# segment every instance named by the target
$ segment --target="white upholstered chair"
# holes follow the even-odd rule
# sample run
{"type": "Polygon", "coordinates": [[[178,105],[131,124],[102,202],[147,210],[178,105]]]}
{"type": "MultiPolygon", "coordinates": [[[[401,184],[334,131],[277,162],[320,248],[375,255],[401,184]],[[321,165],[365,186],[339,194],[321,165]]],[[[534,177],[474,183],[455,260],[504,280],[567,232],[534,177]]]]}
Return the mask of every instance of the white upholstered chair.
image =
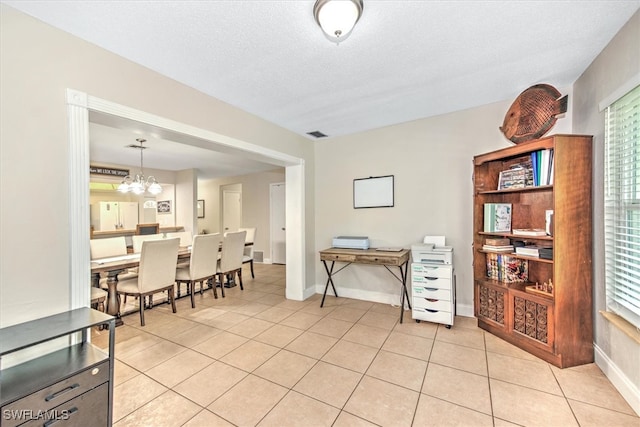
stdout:
{"type": "Polygon", "coordinates": [[[145,297],[164,291],[168,291],[169,302],[171,303],[173,313],[176,313],[174,290],[179,242],[178,238],[173,239],[149,240],[142,243],[138,278],[122,280],[118,282],[117,290],[118,294],[131,295],[139,297],[141,327],[145,325],[144,316],[145,297]]]}
{"type": "MultiPolygon", "coordinates": [[[[190,287],[191,306],[195,309],[194,295],[196,282],[200,282],[200,288],[202,293],[204,282],[215,279],[217,265],[216,261],[222,239],[222,235],[218,234],[209,234],[207,235],[196,235],[193,239],[189,265],[185,268],[178,268],[176,271],[176,282],[179,287],[181,283],[186,283],[188,290],[190,287]]],[[[215,284],[212,283],[214,297],[218,298],[215,284]]]]}
{"type": "MultiPolygon", "coordinates": [[[[184,231],[180,232],[170,232],[166,233],[166,238],[180,238],[180,247],[187,247],[192,246],[193,240],[193,234],[189,231],[184,231]]],[[[179,261],[178,265],[178,269],[183,268],[189,268],[189,262],[183,262],[179,261]]],[[[180,288],[178,284],[178,297],[180,297],[180,288]]]]}
{"type": "Polygon", "coordinates": [[[187,247],[192,245],[193,237],[192,233],[189,231],[183,231],[179,232],[170,232],[166,233],[166,238],[176,238],[176,237],[180,239],[180,246],[183,247],[187,247]]]}
{"type": "Polygon", "coordinates": [[[243,290],[242,275],[242,262],[244,250],[244,245],[246,232],[244,231],[226,233],[222,241],[220,257],[217,262],[217,275],[220,283],[222,295],[224,298],[224,276],[232,277],[237,274],[241,290],[243,290]]]}
{"type": "MultiPolygon", "coordinates": [[[[90,239],[90,259],[94,259],[112,257],[123,255],[127,255],[127,250],[126,241],[124,236],[107,238],[90,239]]],[[[118,275],[119,280],[137,277],[137,269],[131,269],[126,272],[118,275]]],[[[99,284],[102,289],[107,289],[106,278],[101,278],[99,284]]]]}
{"type": "Polygon", "coordinates": [[[90,239],[90,258],[93,259],[117,256],[120,255],[127,255],[127,250],[126,241],[124,236],[107,238],[90,239]]]}
{"type": "Polygon", "coordinates": [[[141,251],[143,242],[153,240],[159,240],[164,239],[164,234],[149,234],[147,235],[132,235],[133,249],[133,253],[140,253],[141,251]]]}
{"type": "Polygon", "coordinates": [[[255,278],[254,271],[254,247],[256,228],[252,227],[250,228],[239,228],[238,231],[246,231],[245,244],[242,263],[250,263],[250,269],[252,278],[255,278]]]}

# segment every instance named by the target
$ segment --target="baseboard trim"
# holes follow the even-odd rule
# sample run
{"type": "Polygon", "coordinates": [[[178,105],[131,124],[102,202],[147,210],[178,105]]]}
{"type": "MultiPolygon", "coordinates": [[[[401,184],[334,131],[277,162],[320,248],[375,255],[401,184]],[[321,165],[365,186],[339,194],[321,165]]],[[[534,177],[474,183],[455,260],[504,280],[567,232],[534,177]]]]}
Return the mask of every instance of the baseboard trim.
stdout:
{"type": "Polygon", "coordinates": [[[595,362],[609,380],[636,413],[640,415],[640,391],[637,386],[632,383],[629,379],[608,356],[599,346],[594,343],[594,348],[595,362]]]}
{"type": "MultiPolygon", "coordinates": [[[[341,297],[392,305],[399,307],[400,304],[399,295],[379,292],[366,291],[361,289],[347,288],[343,288],[336,286],[337,293],[341,297]]],[[[456,315],[466,317],[474,317],[473,306],[456,304],[456,315]]],[[[315,293],[319,294],[323,294],[325,285],[316,284],[315,289],[315,293]]],[[[326,295],[331,296],[334,295],[330,287],[326,295]]],[[[306,290],[313,289],[314,288],[309,288],[306,290]]]]}

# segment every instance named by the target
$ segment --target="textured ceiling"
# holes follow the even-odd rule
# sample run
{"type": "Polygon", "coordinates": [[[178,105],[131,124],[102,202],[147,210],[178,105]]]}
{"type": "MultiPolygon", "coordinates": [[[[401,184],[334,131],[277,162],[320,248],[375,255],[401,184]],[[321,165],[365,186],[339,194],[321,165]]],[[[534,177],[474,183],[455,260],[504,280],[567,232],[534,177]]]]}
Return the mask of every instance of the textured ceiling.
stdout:
{"type": "Polygon", "coordinates": [[[640,6],[640,0],[568,1],[456,1],[364,0],[364,12],[350,37],[338,46],[327,40],[312,18],[313,1],[241,1],[3,1],[7,4],[79,37],[301,135],[318,130],[330,136],[339,136],[514,98],[523,90],[536,83],[548,83],[558,87],[570,86],[640,6]]]}

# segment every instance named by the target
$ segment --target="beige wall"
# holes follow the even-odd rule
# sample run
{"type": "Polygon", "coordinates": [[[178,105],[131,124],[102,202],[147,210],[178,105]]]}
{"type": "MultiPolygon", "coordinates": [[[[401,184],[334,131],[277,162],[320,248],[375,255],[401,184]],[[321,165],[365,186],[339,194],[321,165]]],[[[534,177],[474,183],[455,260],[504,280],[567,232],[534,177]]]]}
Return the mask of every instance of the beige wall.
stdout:
{"type": "MultiPolygon", "coordinates": [[[[63,311],[70,306],[70,245],[68,173],[69,167],[67,112],[65,98],[66,88],[72,88],[106,100],[305,159],[307,245],[313,245],[313,146],[310,141],[249,114],[58,30],[2,4],[0,8],[0,139],[0,192],[2,199],[0,221],[0,327],[63,311]],[[19,176],[21,186],[13,185],[19,176]]],[[[312,264],[307,267],[307,281],[313,285],[315,274],[312,264]]]]}
{"type": "Polygon", "coordinates": [[[205,219],[198,219],[198,231],[206,230],[210,233],[220,232],[221,222],[221,210],[222,187],[236,185],[242,193],[242,227],[256,227],[255,251],[264,251],[264,259],[270,259],[270,216],[269,212],[270,206],[269,192],[271,183],[285,182],[285,170],[281,168],[276,170],[234,177],[230,177],[211,180],[203,180],[198,182],[198,199],[205,199],[205,219]]]}
{"type": "MultiPolygon", "coordinates": [[[[316,143],[316,251],[331,246],[333,236],[344,235],[368,236],[372,246],[400,246],[408,248],[411,244],[421,242],[425,235],[446,235],[446,244],[454,247],[454,261],[457,283],[457,302],[458,314],[473,316],[473,286],[471,246],[472,242],[472,161],[473,155],[513,145],[498,129],[512,101],[505,101],[440,116],[423,119],[358,134],[316,143]],[[353,209],[353,179],[381,175],[395,175],[395,206],[391,208],[353,209]]],[[[399,304],[400,287],[383,268],[374,266],[353,265],[339,274],[335,280],[339,295],[399,304]]],[[[571,118],[569,114],[557,122],[551,133],[571,133],[571,118]]],[[[327,275],[316,257],[316,281],[323,290],[327,275]]],[[[563,93],[570,93],[570,89],[558,88],[563,93]]]]}
{"type": "Polygon", "coordinates": [[[640,76],[640,11],[636,13],[592,63],[574,85],[575,98],[574,123],[574,132],[594,135],[594,257],[594,328],[597,362],[636,410],[640,414],[640,344],[626,335],[617,327],[605,319],[599,312],[606,309],[604,258],[604,112],[599,111],[598,104],[634,77],[640,76]]]}

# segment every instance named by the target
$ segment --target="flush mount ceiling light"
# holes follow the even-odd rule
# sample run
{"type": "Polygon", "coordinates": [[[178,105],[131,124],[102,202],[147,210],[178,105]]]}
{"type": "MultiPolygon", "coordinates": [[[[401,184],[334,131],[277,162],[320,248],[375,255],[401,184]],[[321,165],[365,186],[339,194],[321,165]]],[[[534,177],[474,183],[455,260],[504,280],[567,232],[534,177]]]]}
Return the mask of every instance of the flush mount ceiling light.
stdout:
{"type": "Polygon", "coordinates": [[[137,138],[138,145],[133,144],[128,146],[129,148],[138,149],[140,152],[140,172],[133,179],[131,175],[127,175],[119,186],[118,191],[122,193],[126,193],[131,192],[135,194],[140,195],[146,191],[153,195],[156,195],[162,192],[162,189],[153,176],[149,176],[146,180],[143,171],[143,150],[147,148],[142,145],[146,140],[141,138],[137,138]]]}
{"type": "Polygon", "coordinates": [[[325,34],[327,38],[337,44],[346,39],[363,13],[363,0],[317,0],[313,8],[314,18],[325,34]]]}

